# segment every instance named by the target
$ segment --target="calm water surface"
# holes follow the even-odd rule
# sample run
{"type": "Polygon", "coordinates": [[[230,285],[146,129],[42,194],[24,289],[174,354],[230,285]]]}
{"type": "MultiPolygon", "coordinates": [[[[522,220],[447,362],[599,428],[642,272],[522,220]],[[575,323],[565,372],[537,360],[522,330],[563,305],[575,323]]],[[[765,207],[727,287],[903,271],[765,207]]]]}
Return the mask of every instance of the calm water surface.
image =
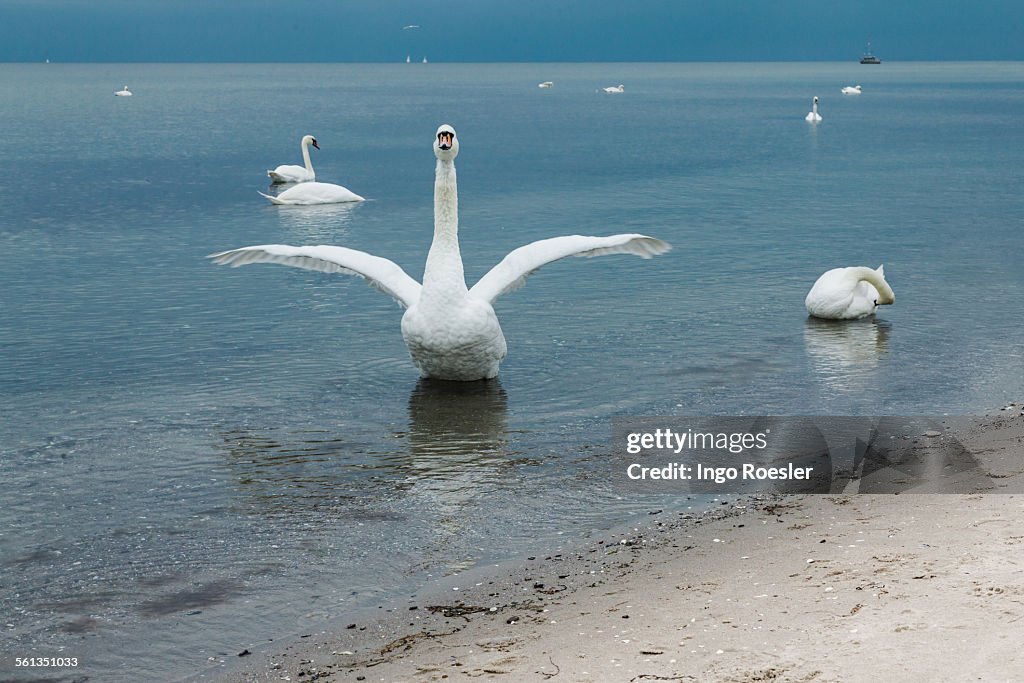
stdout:
{"type": "Polygon", "coordinates": [[[77,655],[85,664],[64,680],[180,680],[204,675],[251,643],[308,632],[440,575],[594,533],[668,501],[621,495],[601,475],[613,416],[655,414],[971,414],[1024,398],[1024,202],[1024,65],[1014,63],[920,64],[622,65],[3,65],[0,74],[0,343],[0,620],[4,657],[77,655]],[[341,244],[390,258],[419,278],[432,231],[433,132],[444,121],[458,128],[462,251],[471,283],[517,245],[558,234],[640,231],[672,242],[675,251],[651,261],[618,257],[551,264],[496,306],[511,349],[498,382],[455,387],[419,382],[400,336],[400,308],[357,279],[267,265],[234,270],[211,266],[205,254],[251,243],[341,244]],[[838,326],[807,321],[802,298],[818,275],[829,267],[883,263],[899,302],[874,319],[838,326]],[[312,153],[318,179],[345,185],[370,200],[357,206],[274,208],[255,193],[267,187],[265,169],[299,161],[299,137],[314,133],[323,149],[312,153]],[[803,121],[813,95],[821,97],[821,125],[803,121]],[[843,98],[839,88],[862,83],[864,95],[843,98]],[[609,97],[595,90],[620,82],[626,93],[609,97]],[[112,96],[126,82],[135,97],[112,96]]]}

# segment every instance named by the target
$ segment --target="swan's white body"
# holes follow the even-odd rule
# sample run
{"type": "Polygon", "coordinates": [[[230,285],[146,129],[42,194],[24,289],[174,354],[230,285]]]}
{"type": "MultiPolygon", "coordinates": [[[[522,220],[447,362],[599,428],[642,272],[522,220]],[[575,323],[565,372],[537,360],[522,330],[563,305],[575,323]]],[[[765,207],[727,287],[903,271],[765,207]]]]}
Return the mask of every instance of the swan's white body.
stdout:
{"type": "Polygon", "coordinates": [[[842,94],[847,95],[857,95],[861,94],[862,90],[860,85],[856,85],[854,86],[846,86],[841,89],[842,94]]]}
{"type": "Polygon", "coordinates": [[[129,90],[127,85],[125,85],[123,89],[123,90],[114,92],[116,96],[132,96],[132,92],[129,90]]]}
{"type": "Polygon", "coordinates": [[[611,94],[620,93],[624,93],[624,85],[620,84],[621,85],[608,87],[603,88],[603,92],[611,94]]]}
{"type": "Polygon", "coordinates": [[[440,127],[433,146],[437,160],[434,197],[434,238],[427,257],[422,286],[391,261],[359,251],[336,246],[304,246],[270,245],[252,246],[211,255],[216,263],[237,266],[253,263],[277,263],[326,272],[342,272],[360,276],[398,301],[406,310],[400,327],[413,361],[424,377],[468,381],[495,377],[508,349],[492,304],[502,294],[520,288],[528,276],[544,265],[568,256],[587,257],[620,253],[649,258],[672,248],[666,242],[638,234],[621,234],[604,237],[571,235],[538,241],[513,250],[470,289],[466,287],[458,237],[458,198],[454,160],[459,148],[454,129],[446,125],[440,127]]]}
{"type": "Polygon", "coordinates": [[[818,112],[818,106],[819,98],[815,96],[812,102],[812,110],[806,115],[805,120],[812,123],[817,123],[822,121],[822,118],[818,112]]]}
{"type": "Polygon", "coordinates": [[[271,179],[271,183],[297,183],[315,181],[315,174],[311,162],[309,148],[310,144],[319,149],[316,139],[311,135],[305,135],[301,140],[301,148],[304,166],[292,165],[280,165],[273,170],[268,170],[267,174],[271,179]]]}
{"type": "Polygon", "coordinates": [[[884,265],[878,268],[858,267],[837,268],[828,271],[819,277],[805,299],[805,305],[809,314],[815,317],[829,319],[859,319],[873,314],[878,305],[894,304],[895,294],[884,278],[884,265]]]}
{"type": "Polygon", "coordinates": [[[554,84],[554,83],[550,81],[546,81],[539,84],[538,85],[539,88],[552,88],[554,84]]]}
{"type": "Polygon", "coordinates": [[[364,198],[339,185],[313,181],[296,185],[280,193],[276,196],[270,195],[260,192],[260,194],[275,204],[282,205],[314,205],[364,201],[364,198]]]}

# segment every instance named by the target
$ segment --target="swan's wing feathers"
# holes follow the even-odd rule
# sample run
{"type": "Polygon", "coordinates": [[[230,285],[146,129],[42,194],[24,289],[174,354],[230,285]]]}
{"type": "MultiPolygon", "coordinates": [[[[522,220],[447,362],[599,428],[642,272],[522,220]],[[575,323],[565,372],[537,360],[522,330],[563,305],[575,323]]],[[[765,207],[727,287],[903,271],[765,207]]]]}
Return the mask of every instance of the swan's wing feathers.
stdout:
{"type": "Polygon", "coordinates": [[[259,191],[256,192],[270,201],[275,204],[283,204],[286,203],[282,201],[275,196],[269,195],[259,191]]]}
{"type": "Polygon", "coordinates": [[[389,260],[360,251],[337,246],[322,245],[318,246],[258,245],[208,255],[215,263],[235,267],[256,263],[275,263],[328,273],[342,273],[360,276],[374,287],[391,296],[402,306],[408,308],[419,299],[421,285],[404,272],[401,267],[389,260]]]}
{"type": "Polygon", "coordinates": [[[514,250],[477,282],[470,291],[484,300],[492,302],[503,294],[513,291],[523,286],[528,276],[546,264],[569,256],[591,257],[615,254],[629,254],[639,256],[646,259],[669,251],[672,247],[662,240],[638,234],[619,234],[605,237],[572,235],[537,241],[514,250]]]}

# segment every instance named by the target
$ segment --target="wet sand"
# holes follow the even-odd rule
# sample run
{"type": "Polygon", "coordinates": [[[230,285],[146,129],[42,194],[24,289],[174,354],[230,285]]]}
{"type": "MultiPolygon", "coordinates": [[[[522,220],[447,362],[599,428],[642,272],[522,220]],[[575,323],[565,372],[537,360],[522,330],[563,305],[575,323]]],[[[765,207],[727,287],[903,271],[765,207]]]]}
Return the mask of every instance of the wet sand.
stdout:
{"type": "Polygon", "coordinates": [[[356,615],[336,633],[311,634],[288,647],[272,643],[253,646],[244,666],[220,679],[226,681],[430,681],[453,680],[614,682],[671,681],[1019,681],[1024,665],[1024,494],[1024,466],[1024,418],[1016,407],[956,436],[972,453],[985,476],[974,493],[930,493],[761,496],[727,500],[700,514],[652,511],[644,523],[574,549],[444,579],[423,592],[372,614],[356,615]]]}

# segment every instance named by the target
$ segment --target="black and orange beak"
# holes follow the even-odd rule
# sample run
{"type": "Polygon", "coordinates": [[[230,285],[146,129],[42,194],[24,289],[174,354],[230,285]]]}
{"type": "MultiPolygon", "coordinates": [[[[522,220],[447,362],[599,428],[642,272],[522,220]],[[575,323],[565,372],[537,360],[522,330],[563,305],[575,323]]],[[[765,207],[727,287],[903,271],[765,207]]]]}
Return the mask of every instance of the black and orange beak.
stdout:
{"type": "Polygon", "coordinates": [[[438,133],[438,142],[440,150],[447,150],[451,148],[453,144],[454,136],[452,132],[448,131],[442,131],[438,133]]]}
{"type": "Polygon", "coordinates": [[[313,139],[312,142],[312,146],[317,149],[319,150],[320,149],[316,139],[313,139]]]}

